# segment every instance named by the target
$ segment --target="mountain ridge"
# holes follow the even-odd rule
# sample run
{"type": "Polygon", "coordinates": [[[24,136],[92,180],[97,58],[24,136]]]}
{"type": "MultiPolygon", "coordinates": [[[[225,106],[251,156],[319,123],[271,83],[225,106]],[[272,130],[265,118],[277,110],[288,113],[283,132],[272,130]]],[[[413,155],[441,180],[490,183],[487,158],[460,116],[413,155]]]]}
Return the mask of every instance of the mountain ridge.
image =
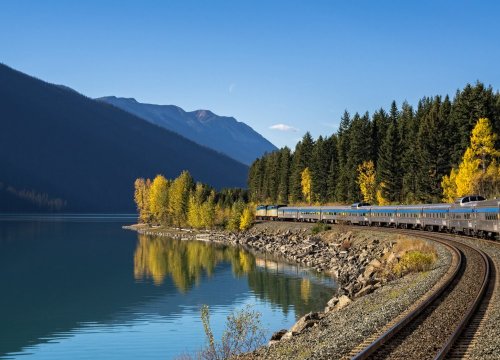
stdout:
{"type": "Polygon", "coordinates": [[[220,116],[207,109],[200,109],[192,111],[187,111],[176,105],[162,105],[138,102],[135,98],[129,98],[113,96],[99,97],[96,100],[115,106],[142,118],[152,123],[177,133],[195,142],[227,155],[249,166],[257,158],[268,152],[278,150],[275,146],[247,124],[231,116],[220,116]]]}
{"type": "Polygon", "coordinates": [[[245,187],[248,167],[223,154],[219,153],[120,109],[89,98],[63,86],[48,83],[0,63],[0,151],[2,155],[0,159],[0,182],[4,184],[0,189],[0,211],[45,211],[50,210],[25,200],[29,197],[51,201],[57,199],[68,205],[60,210],[104,212],[134,211],[133,194],[133,181],[139,177],[152,177],[160,173],[171,178],[176,177],[183,170],[189,170],[194,178],[217,188],[228,187],[245,187]],[[24,200],[12,201],[14,194],[23,194],[24,200]]]}

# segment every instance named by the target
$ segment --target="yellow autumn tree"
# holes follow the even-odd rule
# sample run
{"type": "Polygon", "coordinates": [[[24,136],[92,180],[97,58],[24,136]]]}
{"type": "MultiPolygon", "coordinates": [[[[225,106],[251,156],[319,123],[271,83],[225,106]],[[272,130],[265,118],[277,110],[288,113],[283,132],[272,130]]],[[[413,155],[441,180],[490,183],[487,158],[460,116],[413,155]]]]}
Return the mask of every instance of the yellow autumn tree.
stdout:
{"type": "Polygon", "coordinates": [[[149,208],[154,221],[161,224],[168,224],[169,220],[169,182],[165,177],[161,175],[157,175],[151,184],[149,191],[149,208]]]}
{"type": "Polygon", "coordinates": [[[497,195],[500,178],[496,159],[499,155],[499,151],[495,149],[495,143],[497,136],[487,118],[480,118],[472,131],[470,145],[466,150],[458,169],[452,169],[449,176],[443,177],[441,184],[443,191],[443,199],[451,202],[454,198],[473,193],[479,193],[485,196],[497,195]]]}
{"type": "Polygon", "coordinates": [[[456,179],[458,171],[457,169],[453,168],[452,169],[449,176],[447,175],[444,176],[441,182],[441,186],[443,190],[443,200],[446,202],[453,202],[454,200],[457,196],[457,188],[456,179]]]}
{"type": "Polygon", "coordinates": [[[240,230],[245,230],[249,229],[252,225],[254,217],[252,210],[253,207],[247,206],[243,211],[242,216],[241,214],[240,224],[239,226],[240,230]]]}
{"type": "Polygon", "coordinates": [[[174,224],[180,227],[186,223],[187,217],[189,197],[191,189],[193,185],[193,180],[191,176],[188,171],[183,171],[172,183],[169,190],[169,200],[170,210],[172,218],[174,224]]]}
{"type": "Polygon", "coordinates": [[[142,178],[137,178],[134,183],[134,200],[136,204],[139,215],[139,221],[146,224],[149,220],[150,216],[149,193],[149,189],[151,184],[150,179],[146,180],[142,178]]]}
{"type": "Polygon", "coordinates": [[[384,189],[385,185],[382,181],[376,188],[376,200],[377,204],[382,206],[391,204],[389,200],[385,198],[384,193],[384,189]]]}
{"type": "Polygon", "coordinates": [[[376,173],[373,161],[365,161],[357,167],[358,175],[357,182],[363,195],[363,199],[365,202],[374,203],[376,199],[377,195],[376,173]]]}
{"type": "Polygon", "coordinates": [[[308,167],[307,167],[302,171],[301,176],[301,180],[302,192],[307,203],[310,204],[311,202],[312,188],[311,184],[312,180],[311,179],[311,175],[310,171],[308,167]]]}

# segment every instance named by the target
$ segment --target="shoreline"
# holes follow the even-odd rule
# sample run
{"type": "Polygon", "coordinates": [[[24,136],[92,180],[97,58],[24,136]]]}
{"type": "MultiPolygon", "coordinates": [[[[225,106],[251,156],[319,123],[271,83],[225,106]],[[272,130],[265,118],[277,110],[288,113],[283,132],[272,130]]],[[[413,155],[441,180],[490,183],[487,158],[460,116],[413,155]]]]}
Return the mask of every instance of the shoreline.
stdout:
{"type": "MultiPolygon", "coordinates": [[[[438,259],[433,269],[424,273],[415,273],[390,281],[380,276],[380,270],[388,260],[395,259],[393,247],[398,240],[407,237],[372,229],[335,226],[330,230],[313,235],[310,231],[314,224],[300,223],[265,222],[256,224],[246,232],[236,233],[225,231],[203,231],[157,227],[153,228],[146,225],[135,225],[122,227],[145,235],[170,237],[183,240],[197,240],[242,247],[250,251],[273,256],[294,264],[334,276],[338,285],[337,291],[325,306],[324,311],[305,314],[289,329],[283,329],[275,332],[272,336],[269,344],[243,356],[245,359],[278,358],[308,358],[301,352],[293,353],[286,350],[302,342],[302,338],[307,337],[323,328],[326,321],[329,335],[336,334],[335,339],[344,345],[328,356],[340,357],[360,342],[359,334],[366,338],[368,331],[379,327],[403,311],[441,279],[451,262],[449,253],[441,246],[436,246],[438,251],[438,259]],[[349,332],[337,334],[335,324],[328,319],[349,314],[347,318],[357,318],[355,308],[359,308],[362,302],[368,309],[378,306],[385,307],[385,302],[394,302],[392,311],[383,312],[386,319],[382,320],[374,314],[365,315],[364,320],[372,316],[375,322],[358,329],[358,336],[349,332]],[[351,334],[347,342],[344,337],[351,334]],[[378,300],[366,301],[373,297],[378,300]],[[407,295],[408,290],[413,294],[407,295]]],[[[348,321],[349,325],[356,327],[357,321],[348,321]]],[[[363,313],[362,307],[357,313],[363,313]]],[[[323,354],[316,357],[321,359],[323,354]]]]}

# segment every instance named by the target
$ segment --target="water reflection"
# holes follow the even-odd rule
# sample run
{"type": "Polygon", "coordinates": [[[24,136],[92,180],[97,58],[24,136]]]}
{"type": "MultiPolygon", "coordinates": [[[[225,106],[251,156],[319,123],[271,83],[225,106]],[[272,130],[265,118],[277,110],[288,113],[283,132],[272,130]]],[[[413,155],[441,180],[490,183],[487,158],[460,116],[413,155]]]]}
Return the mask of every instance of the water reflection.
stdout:
{"type": "Polygon", "coordinates": [[[230,263],[234,277],[247,276],[249,287],[261,298],[280,306],[287,313],[290,306],[296,307],[298,316],[304,313],[322,308],[326,298],[331,295],[335,283],[330,277],[314,274],[307,270],[294,265],[290,265],[265,256],[259,257],[241,248],[196,241],[189,241],[142,235],[140,234],[134,256],[134,275],[137,280],[151,279],[156,286],[161,286],[167,277],[171,279],[180,292],[185,293],[198,284],[203,276],[211,277],[219,264],[230,263]],[[312,301],[313,297],[319,301],[312,301]]]}
{"type": "Polygon", "coordinates": [[[0,219],[0,358],[61,359],[78,359],[89,358],[89,348],[98,359],[157,358],[171,358],[183,351],[195,349],[203,344],[203,332],[199,317],[200,304],[208,304],[213,311],[213,325],[216,332],[222,333],[225,317],[234,308],[248,303],[255,304],[257,310],[263,313],[269,329],[289,327],[298,315],[321,308],[331,295],[333,283],[331,279],[319,277],[305,270],[265,256],[256,256],[241,249],[199,242],[140,236],[135,233],[121,229],[121,224],[108,219],[96,221],[87,219],[49,221],[45,219],[39,220],[0,219]]]}

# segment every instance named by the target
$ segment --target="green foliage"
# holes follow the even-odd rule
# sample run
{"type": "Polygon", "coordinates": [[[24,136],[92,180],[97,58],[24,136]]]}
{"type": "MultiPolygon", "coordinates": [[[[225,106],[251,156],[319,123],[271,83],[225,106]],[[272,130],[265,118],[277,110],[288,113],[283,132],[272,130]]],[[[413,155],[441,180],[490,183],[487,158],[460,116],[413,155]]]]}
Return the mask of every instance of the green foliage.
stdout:
{"type": "Polygon", "coordinates": [[[331,226],[321,222],[317,222],[311,229],[311,233],[314,235],[315,235],[321,232],[327,231],[331,229],[331,226]]]}
{"type": "Polygon", "coordinates": [[[240,201],[238,201],[233,204],[227,226],[227,229],[231,231],[238,231],[240,228],[240,224],[243,213],[245,206],[244,202],[240,201]]]}
{"type": "Polygon", "coordinates": [[[398,263],[394,266],[393,270],[396,276],[403,276],[409,273],[416,272],[426,271],[430,270],[433,264],[436,260],[436,255],[433,253],[428,253],[418,250],[413,250],[408,252],[403,255],[398,263]]]}
{"type": "MultiPolygon", "coordinates": [[[[248,184],[250,200],[256,203],[296,203],[309,202],[302,190],[302,172],[309,167],[311,184],[311,202],[322,204],[329,203],[349,203],[361,200],[363,195],[359,188],[358,167],[369,160],[374,162],[376,197],[379,204],[437,202],[443,197],[442,180],[453,167],[457,168],[467,147],[474,125],[479,118],[489,117],[493,134],[500,134],[500,94],[493,92],[492,88],[477,82],[457,92],[453,100],[446,96],[423,97],[415,110],[405,101],[399,110],[394,101],[389,112],[381,108],[371,116],[356,114],[352,116],[346,111],[342,115],[338,132],[328,137],[319,137],[315,142],[308,132],[297,144],[293,152],[285,148],[257,159],[250,167],[248,184]]],[[[482,161],[483,182],[478,184],[485,193],[498,194],[500,184],[494,180],[498,175],[498,160],[485,153],[486,162],[482,161]]],[[[493,143],[495,152],[500,148],[500,139],[494,139],[488,143],[493,143]]]]}
{"type": "MultiPolygon", "coordinates": [[[[207,305],[203,305],[201,309],[201,318],[207,340],[207,345],[197,354],[195,358],[209,360],[226,360],[254,350],[265,343],[266,339],[266,330],[262,327],[261,314],[248,306],[240,310],[234,311],[227,316],[225,329],[220,341],[216,342],[214,338],[210,323],[209,309],[207,305]]],[[[182,358],[191,359],[191,356],[185,356],[182,358]]]]}

